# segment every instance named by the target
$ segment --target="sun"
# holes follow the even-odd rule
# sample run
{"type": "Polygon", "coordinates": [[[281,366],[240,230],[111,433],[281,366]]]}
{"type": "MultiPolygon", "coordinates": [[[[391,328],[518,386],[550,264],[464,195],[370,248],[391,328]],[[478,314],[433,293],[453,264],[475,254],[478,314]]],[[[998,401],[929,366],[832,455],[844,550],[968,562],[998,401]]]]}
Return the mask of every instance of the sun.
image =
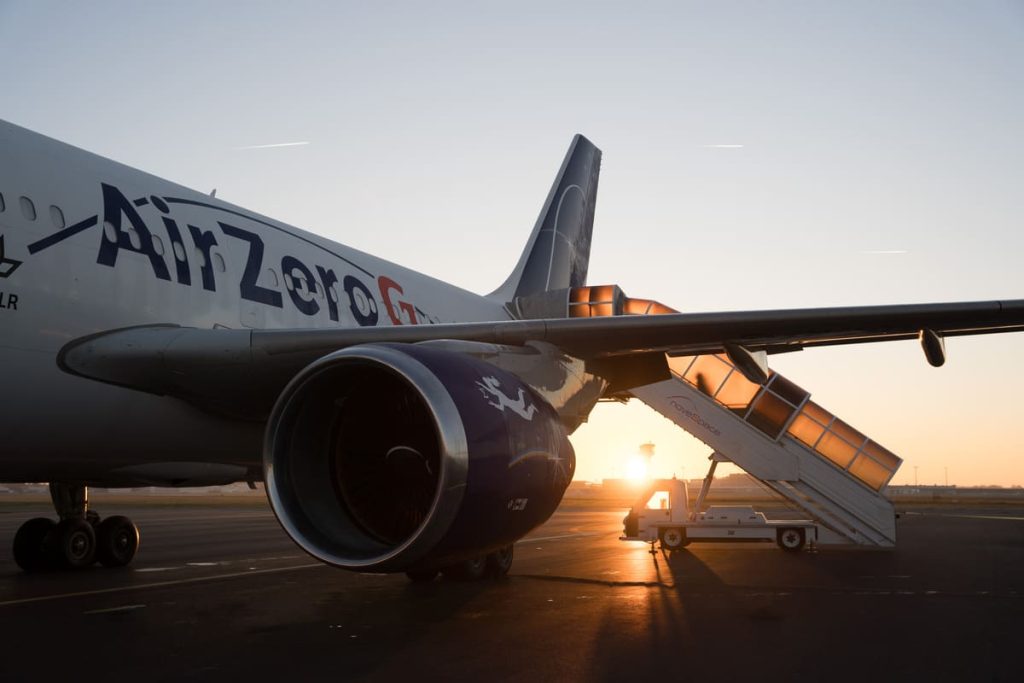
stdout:
{"type": "Polygon", "coordinates": [[[625,470],[627,479],[634,482],[640,482],[648,479],[648,465],[645,459],[635,454],[627,460],[625,470]]]}

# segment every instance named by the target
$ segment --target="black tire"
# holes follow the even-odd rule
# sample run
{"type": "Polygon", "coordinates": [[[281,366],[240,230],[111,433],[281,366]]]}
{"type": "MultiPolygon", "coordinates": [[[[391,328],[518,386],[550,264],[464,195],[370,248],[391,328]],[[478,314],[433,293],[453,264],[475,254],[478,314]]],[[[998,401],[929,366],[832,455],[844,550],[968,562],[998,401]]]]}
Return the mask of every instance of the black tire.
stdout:
{"type": "Polygon", "coordinates": [[[805,530],[801,528],[781,528],[777,533],[777,543],[782,550],[789,552],[797,552],[801,550],[805,543],[805,530]]]}
{"type": "Polygon", "coordinates": [[[60,521],[49,533],[44,543],[46,553],[54,566],[60,568],[79,569],[92,565],[96,559],[96,533],[91,524],[80,518],[71,518],[60,521]]]}
{"type": "Polygon", "coordinates": [[[509,544],[494,552],[488,554],[485,559],[486,565],[485,572],[488,577],[498,579],[507,575],[512,565],[514,557],[514,544],[509,544]]]}
{"type": "Polygon", "coordinates": [[[53,520],[46,518],[33,518],[23,523],[16,533],[13,543],[13,555],[16,563],[24,572],[35,572],[44,570],[50,567],[49,560],[45,552],[45,541],[50,532],[57,526],[53,520]]]}
{"type": "Polygon", "coordinates": [[[411,582],[416,583],[425,583],[433,581],[439,575],[439,570],[435,569],[429,569],[427,570],[419,570],[406,572],[406,575],[411,582]]]}
{"type": "Polygon", "coordinates": [[[685,529],[681,527],[670,527],[662,530],[660,536],[661,547],[666,550],[673,551],[680,550],[689,544],[689,539],[687,538],[685,529]]]}
{"type": "Polygon", "coordinates": [[[446,577],[459,581],[473,581],[478,580],[484,577],[487,567],[486,558],[483,556],[467,559],[444,568],[442,571],[446,577]]]}
{"type": "Polygon", "coordinates": [[[120,567],[129,564],[136,554],[140,540],[139,530],[127,516],[112,516],[103,520],[96,529],[96,550],[97,559],[104,567],[120,567]]]}

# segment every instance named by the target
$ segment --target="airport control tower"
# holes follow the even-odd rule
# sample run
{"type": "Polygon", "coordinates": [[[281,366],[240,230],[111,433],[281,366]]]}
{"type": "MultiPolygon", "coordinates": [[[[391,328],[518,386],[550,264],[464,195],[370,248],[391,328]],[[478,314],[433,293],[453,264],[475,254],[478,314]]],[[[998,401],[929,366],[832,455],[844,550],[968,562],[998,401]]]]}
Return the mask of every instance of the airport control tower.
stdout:
{"type": "Polygon", "coordinates": [[[647,442],[640,445],[638,449],[638,453],[643,460],[646,472],[650,472],[651,461],[653,458],[655,450],[655,444],[652,442],[647,442]]]}

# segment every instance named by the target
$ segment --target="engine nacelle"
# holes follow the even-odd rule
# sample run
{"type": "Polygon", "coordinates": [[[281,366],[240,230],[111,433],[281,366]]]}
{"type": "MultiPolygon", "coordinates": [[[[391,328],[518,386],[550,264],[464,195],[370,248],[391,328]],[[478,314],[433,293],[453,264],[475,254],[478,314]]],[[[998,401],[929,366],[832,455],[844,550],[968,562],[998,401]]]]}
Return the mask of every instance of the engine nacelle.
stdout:
{"type": "Polygon", "coordinates": [[[517,377],[483,361],[451,352],[417,345],[373,344],[348,348],[320,358],[297,375],[279,397],[268,423],[264,448],[265,481],[271,505],[285,531],[307,552],[326,563],[350,569],[387,572],[434,566],[488,552],[515,541],[551,516],[572,478],[575,464],[573,451],[555,411],[517,377]]]}

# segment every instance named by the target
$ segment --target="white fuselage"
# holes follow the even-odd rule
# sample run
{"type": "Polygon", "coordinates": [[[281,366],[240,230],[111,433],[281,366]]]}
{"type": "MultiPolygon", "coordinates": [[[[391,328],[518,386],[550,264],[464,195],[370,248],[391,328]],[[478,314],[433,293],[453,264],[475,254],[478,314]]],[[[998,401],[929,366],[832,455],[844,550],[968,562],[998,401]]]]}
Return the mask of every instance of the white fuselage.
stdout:
{"type": "Polygon", "coordinates": [[[183,481],[198,482],[203,469],[185,463],[208,463],[210,481],[234,479],[259,467],[263,425],[217,418],[179,401],[72,376],[58,369],[56,355],[67,342],[83,336],[125,327],[165,323],[202,328],[310,328],[496,320],[510,318],[500,303],[15,126],[0,121],[0,225],[4,260],[0,267],[0,481],[76,480],[103,483],[173,480],[176,467],[183,481]]]}

